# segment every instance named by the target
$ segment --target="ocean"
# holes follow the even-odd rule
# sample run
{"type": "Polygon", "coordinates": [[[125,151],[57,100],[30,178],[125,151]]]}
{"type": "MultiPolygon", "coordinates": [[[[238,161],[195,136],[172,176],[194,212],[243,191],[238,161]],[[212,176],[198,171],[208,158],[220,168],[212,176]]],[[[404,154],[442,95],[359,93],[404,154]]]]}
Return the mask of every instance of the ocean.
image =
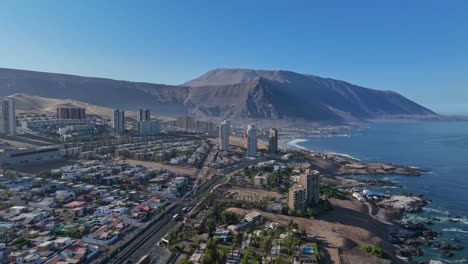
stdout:
{"type": "MultiPolygon", "coordinates": [[[[393,193],[405,191],[423,195],[432,200],[422,213],[408,215],[414,221],[425,221],[424,217],[434,217],[441,219],[429,227],[438,232],[442,232],[440,239],[453,244],[460,244],[466,248],[462,251],[452,251],[455,255],[449,258],[441,256],[441,251],[429,248],[423,248],[424,256],[413,259],[417,261],[427,261],[431,259],[441,260],[445,263],[468,263],[468,122],[412,122],[408,123],[376,123],[368,124],[366,129],[361,129],[341,131],[341,135],[329,137],[305,137],[297,138],[287,144],[314,151],[345,154],[366,162],[380,162],[400,164],[428,169],[429,171],[418,177],[392,176],[382,176],[383,178],[399,182],[403,185],[405,189],[386,189],[382,190],[393,193]]],[[[376,176],[366,176],[371,178],[376,176]]]]}

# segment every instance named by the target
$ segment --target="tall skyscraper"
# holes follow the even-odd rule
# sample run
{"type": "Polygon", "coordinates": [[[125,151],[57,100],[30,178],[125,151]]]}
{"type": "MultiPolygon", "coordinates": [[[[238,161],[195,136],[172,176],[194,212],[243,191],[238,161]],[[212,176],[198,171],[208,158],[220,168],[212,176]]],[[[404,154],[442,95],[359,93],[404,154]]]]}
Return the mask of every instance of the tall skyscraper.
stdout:
{"type": "Polygon", "coordinates": [[[139,110],[137,114],[137,119],[138,123],[140,121],[150,121],[151,119],[150,109],[139,109],[139,110]]]}
{"type": "Polygon", "coordinates": [[[269,134],[269,141],[268,150],[271,152],[278,152],[278,130],[275,128],[271,128],[269,134]]]}
{"type": "Polygon", "coordinates": [[[228,150],[229,148],[230,127],[231,126],[229,121],[225,120],[223,121],[222,121],[219,127],[219,148],[222,150],[228,150]]]}
{"type": "Polygon", "coordinates": [[[319,202],[320,198],[320,177],[319,172],[315,170],[307,169],[304,173],[300,175],[299,180],[300,185],[304,187],[306,192],[306,203],[307,207],[311,207],[315,205],[319,202]]]}
{"type": "Polygon", "coordinates": [[[247,156],[250,157],[254,157],[256,156],[257,148],[257,131],[256,127],[252,124],[250,125],[249,125],[245,134],[245,140],[247,152],[247,156]]]}
{"type": "Polygon", "coordinates": [[[1,134],[14,135],[16,134],[16,116],[15,112],[16,110],[15,105],[15,101],[14,101],[10,99],[4,99],[6,98],[0,100],[0,108],[1,114],[0,112],[1,123],[0,132],[1,134]]]}
{"type": "Polygon", "coordinates": [[[85,108],[81,108],[63,107],[58,107],[57,110],[57,119],[85,119],[86,117],[86,112],[85,108]]]}
{"type": "Polygon", "coordinates": [[[112,126],[116,132],[116,133],[121,134],[123,134],[125,131],[125,111],[116,109],[113,113],[112,126]]]}

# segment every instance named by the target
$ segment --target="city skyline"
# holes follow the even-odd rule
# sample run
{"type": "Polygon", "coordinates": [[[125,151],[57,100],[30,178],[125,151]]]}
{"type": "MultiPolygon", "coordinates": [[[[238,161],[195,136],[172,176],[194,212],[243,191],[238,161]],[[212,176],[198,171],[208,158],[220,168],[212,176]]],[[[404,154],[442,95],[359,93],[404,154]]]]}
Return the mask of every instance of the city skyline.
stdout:
{"type": "Polygon", "coordinates": [[[468,19],[465,15],[467,8],[466,1],[453,1],[446,3],[427,1],[377,3],[366,1],[356,4],[334,2],[314,3],[299,1],[289,4],[273,1],[222,3],[207,1],[194,3],[142,1],[137,5],[129,1],[119,1],[120,5],[112,5],[107,1],[91,4],[55,1],[48,1],[43,3],[5,2],[0,4],[0,28],[7,37],[0,44],[1,67],[43,71],[169,84],[181,84],[215,68],[242,68],[287,70],[343,80],[370,88],[395,91],[442,114],[468,114],[467,69],[467,35],[468,19]],[[239,14],[247,19],[239,21],[239,14]]]}

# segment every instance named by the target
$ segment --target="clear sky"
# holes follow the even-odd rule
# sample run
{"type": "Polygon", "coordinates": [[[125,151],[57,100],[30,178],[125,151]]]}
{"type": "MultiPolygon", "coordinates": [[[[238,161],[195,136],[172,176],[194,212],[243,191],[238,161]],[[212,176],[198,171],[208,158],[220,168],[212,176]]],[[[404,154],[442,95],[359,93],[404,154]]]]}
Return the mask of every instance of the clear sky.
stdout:
{"type": "Polygon", "coordinates": [[[468,114],[468,0],[437,1],[397,0],[387,1],[365,0],[354,1],[234,0],[175,0],[153,1],[85,0],[81,1],[67,0],[52,1],[2,0],[0,4],[0,67],[24,69],[170,84],[183,83],[215,68],[281,69],[345,80],[365,87],[397,91],[411,99],[441,113],[450,114],[468,114]]]}

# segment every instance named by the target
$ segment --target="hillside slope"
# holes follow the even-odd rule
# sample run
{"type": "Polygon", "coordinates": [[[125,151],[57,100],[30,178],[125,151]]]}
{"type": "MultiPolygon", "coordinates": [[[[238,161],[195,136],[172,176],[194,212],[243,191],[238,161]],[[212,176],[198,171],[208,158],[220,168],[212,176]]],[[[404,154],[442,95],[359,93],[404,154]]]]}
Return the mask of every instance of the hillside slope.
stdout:
{"type": "Polygon", "coordinates": [[[187,88],[183,87],[135,82],[122,81],[100,78],[85,77],[70,75],[19,70],[0,68],[0,96],[6,96],[18,93],[23,93],[40,96],[48,98],[71,99],[112,108],[120,108],[128,110],[142,108],[150,108],[161,115],[170,115],[185,113],[188,111],[183,104],[187,94],[187,88]]]}
{"type": "Polygon", "coordinates": [[[249,119],[282,120],[296,120],[344,122],[380,118],[424,117],[437,115],[434,112],[394,92],[369,89],[342,81],[285,71],[274,71],[239,69],[222,69],[210,71],[200,77],[179,86],[133,82],[59,74],[7,69],[0,69],[0,96],[23,93],[50,98],[69,99],[106,107],[133,110],[140,108],[150,108],[155,115],[172,117],[190,113],[201,119],[214,119],[227,118],[240,120],[249,119]]]}
{"type": "Polygon", "coordinates": [[[303,118],[309,120],[340,120],[344,121],[391,117],[416,116],[430,116],[436,114],[430,110],[392,91],[382,91],[365,88],[342,81],[285,71],[271,71],[240,69],[222,69],[211,71],[196,79],[183,84],[192,88],[189,91],[189,100],[193,106],[192,110],[195,114],[200,113],[217,114],[232,117],[273,118],[303,118]],[[229,98],[237,95],[239,101],[229,98]],[[238,94],[231,94],[235,91],[243,91],[238,94]]]}
{"type": "MultiPolygon", "coordinates": [[[[48,98],[21,93],[8,96],[8,98],[13,99],[16,103],[16,109],[17,113],[45,114],[54,115],[56,112],[57,107],[75,107],[86,108],[87,115],[93,115],[101,117],[101,118],[110,120],[111,118],[113,109],[82,102],[70,99],[62,99],[48,98]]],[[[135,118],[136,116],[136,112],[128,112],[127,116],[135,118]]]]}

